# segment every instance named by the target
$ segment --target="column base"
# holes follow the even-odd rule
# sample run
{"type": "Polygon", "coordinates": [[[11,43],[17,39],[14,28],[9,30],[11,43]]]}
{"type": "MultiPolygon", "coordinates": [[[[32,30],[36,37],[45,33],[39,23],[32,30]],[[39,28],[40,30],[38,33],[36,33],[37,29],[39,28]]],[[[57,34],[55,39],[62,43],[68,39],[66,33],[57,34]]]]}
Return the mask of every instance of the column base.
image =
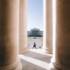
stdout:
{"type": "Polygon", "coordinates": [[[22,54],[23,54],[29,50],[27,47],[23,47],[25,48],[20,48],[20,49],[19,53],[22,54]]]}
{"type": "Polygon", "coordinates": [[[9,64],[11,65],[6,65],[0,66],[0,70],[22,70],[22,66],[21,62],[17,62],[19,63],[9,64]]]}
{"type": "Polygon", "coordinates": [[[50,63],[50,65],[48,66],[50,66],[48,70],[62,70],[62,69],[58,64],[54,63],[50,63]]]}

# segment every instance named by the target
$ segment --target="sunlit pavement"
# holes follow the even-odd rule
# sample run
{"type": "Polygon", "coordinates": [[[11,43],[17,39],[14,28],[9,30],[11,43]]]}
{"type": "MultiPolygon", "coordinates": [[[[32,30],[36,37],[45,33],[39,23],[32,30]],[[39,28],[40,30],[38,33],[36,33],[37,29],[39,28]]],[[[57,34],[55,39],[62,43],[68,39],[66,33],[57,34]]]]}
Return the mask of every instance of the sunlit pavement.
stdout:
{"type": "Polygon", "coordinates": [[[29,51],[23,54],[22,54],[18,56],[22,59],[21,60],[23,66],[23,70],[48,70],[49,69],[49,65],[50,65],[52,55],[48,54],[47,54],[46,50],[42,49],[30,49],[29,51]]]}

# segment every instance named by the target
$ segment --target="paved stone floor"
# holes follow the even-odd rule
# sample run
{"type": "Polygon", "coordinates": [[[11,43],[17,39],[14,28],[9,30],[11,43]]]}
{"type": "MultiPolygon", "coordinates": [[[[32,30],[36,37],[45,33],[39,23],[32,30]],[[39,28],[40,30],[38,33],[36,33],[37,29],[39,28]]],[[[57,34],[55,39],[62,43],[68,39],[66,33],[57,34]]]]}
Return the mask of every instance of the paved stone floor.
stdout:
{"type": "Polygon", "coordinates": [[[51,60],[51,55],[45,54],[47,53],[41,54],[40,52],[38,53],[39,52],[29,50],[29,51],[25,53],[20,55],[22,64],[23,66],[23,70],[47,70],[50,62],[51,60]]]}

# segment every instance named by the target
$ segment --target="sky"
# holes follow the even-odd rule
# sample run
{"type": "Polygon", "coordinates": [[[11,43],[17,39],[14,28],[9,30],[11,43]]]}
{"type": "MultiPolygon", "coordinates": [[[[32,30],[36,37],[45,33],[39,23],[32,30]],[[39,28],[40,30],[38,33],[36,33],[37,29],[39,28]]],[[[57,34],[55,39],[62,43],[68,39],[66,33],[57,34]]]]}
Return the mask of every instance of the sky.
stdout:
{"type": "Polygon", "coordinates": [[[27,29],[29,30],[33,28],[40,28],[38,29],[43,30],[43,0],[28,0],[28,20],[27,29]]]}

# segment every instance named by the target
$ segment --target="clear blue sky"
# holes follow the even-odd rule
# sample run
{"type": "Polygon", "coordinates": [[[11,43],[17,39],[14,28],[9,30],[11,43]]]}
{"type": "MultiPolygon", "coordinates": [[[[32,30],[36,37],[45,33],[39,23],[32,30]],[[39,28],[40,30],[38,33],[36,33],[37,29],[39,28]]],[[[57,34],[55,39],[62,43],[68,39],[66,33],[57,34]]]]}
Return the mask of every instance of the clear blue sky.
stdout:
{"type": "Polygon", "coordinates": [[[43,30],[43,0],[28,0],[28,25],[27,23],[28,30],[32,29],[33,28],[38,28],[42,30],[43,30]]]}

